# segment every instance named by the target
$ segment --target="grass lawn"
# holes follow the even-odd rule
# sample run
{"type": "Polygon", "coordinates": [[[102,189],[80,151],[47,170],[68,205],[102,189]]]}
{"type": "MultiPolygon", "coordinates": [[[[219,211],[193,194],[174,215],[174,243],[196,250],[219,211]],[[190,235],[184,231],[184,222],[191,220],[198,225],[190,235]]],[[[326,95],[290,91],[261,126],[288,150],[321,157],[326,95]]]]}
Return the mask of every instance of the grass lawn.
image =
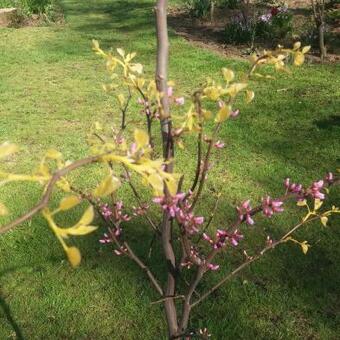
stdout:
{"type": "MultiPolygon", "coordinates": [[[[153,71],[156,45],[151,0],[63,0],[62,4],[66,15],[66,25],[15,29],[0,29],[0,141],[10,140],[22,146],[22,151],[17,157],[6,162],[3,166],[17,172],[23,172],[33,168],[46,149],[53,147],[62,151],[68,160],[80,158],[89,151],[83,139],[94,120],[110,124],[115,112],[112,99],[102,91],[101,84],[106,77],[103,62],[91,52],[91,39],[98,39],[105,48],[119,47],[138,52],[139,58],[149,72],[153,71]]],[[[60,246],[41,217],[36,218],[0,238],[0,339],[13,339],[16,332],[26,339],[163,339],[166,330],[161,306],[149,304],[157,298],[135,264],[112,255],[112,250],[98,244],[101,231],[76,241],[84,256],[81,268],[71,270],[60,246]]],[[[215,189],[223,192],[221,208],[216,220],[216,226],[233,219],[233,205],[249,197],[255,201],[267,192],[274,196],[282,194],[282,178],[289,177],[306,184],[339,166],[340,65],[306,65],[290,74],[279,75],[276,81],[261,81],[253,85],[257,96],[254,104],[241,108],[241,117],[224,127],[220,137],[228,146],[215,161],[215,166],[208,181],[208,187],[212,187],[212,178],[223,177],[228,181],[215,183],[215,189]]],[[[333,219],[327,229],[317,222],[295,236],[300,240],[308,240],[312,246],[306,257],[296,245],[287,244],[250,268],[195,311],[192,323],[194,327],[207,327],[216,339],[338,339],[340,332],[340,239],[339,220],[333,219]]],[[[226,59],[212,52],[198,48],[171,33],[171,55],[170,78],[176,80],[177,87],[184,93],[208,76],[217,77],[222,66],[244,72],[247,62],[226,59]]],[[[29,209],[39,199],[41,192],[35,185],[10,185],[2,187],[0,200],[7,203],[14,217],[29,209]]],[[[248,238],[265,238],[266,234],[279,235],[299,218],[286,213],[267,221],[259,219],[257,226],[245,233],[248,238]]],[[[128,226],[138,253],[143,253],[151,238],[141,222],[128,226]]],[[[189,140],[187,149],[181,152],[179,170],[190,174],[195,166],[186,163],[194,148],[194,141],[189,140]]],[[[230,270],[235,262],[235,257],[220,258],[221,272],[230,270]]],[[[207,217],[213,203],[207,190],[205,204],[200,208],[207,217]]],[[[81,178],[86,185],[94,182],[97,169],[93,169],[81,178]]],[[[202,289],[217,279],[220,274],[208,276],[202,289]]],[[[339,202],[339,188],[331,194],[332,203],[339,202]]],[[[71,223],[78,214],[65,216],[65,222],[71,223]]],[[[150,266],[163,267],[156,258],[150,266]]],[[[121,193],[127,201],[131,198],[127,193],[121,193]]]]}

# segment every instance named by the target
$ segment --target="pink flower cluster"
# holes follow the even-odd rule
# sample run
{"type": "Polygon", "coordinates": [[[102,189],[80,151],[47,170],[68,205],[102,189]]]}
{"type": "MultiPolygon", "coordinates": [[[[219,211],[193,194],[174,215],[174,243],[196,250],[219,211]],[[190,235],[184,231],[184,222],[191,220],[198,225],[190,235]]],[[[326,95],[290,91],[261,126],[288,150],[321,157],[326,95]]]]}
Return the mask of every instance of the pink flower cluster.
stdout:
{"type": "Polygon", "coordinates": [[[226,246],[228,242],[229,243],[234,246],[237,246],[240,240],[243,239],[243,235],[237,230],[236,229],[233,233],[229,233],[225,230],[218,229],[215,236],[215,240],[213,240],[210,236],[205,233],[203,235],[203,239],[208,242],[209,242],[213,249],[219,249],[226,246]]]}
{"type": "Polygon", "coordinates": [[[251,216],[252,208],[250,205],[250,200],[245,200],[241,205],[241,206],[236,208],[238,212],[240,222],[241,221],[246,221],[247,224],[252,225],[255,223],[251,216]]]}
{"type": "Polygon", "coordinates": [[[173,87],[169,86],[168,89],[168,93],[167,93],[169,98],[172,99],[173,99],[174,103],[180,106],[184,105],[185,103],[185,98],[183,97],[173,97],[173,87]]]}
{"type": "Polygon", "coordinates": [[[268,196],[262,199],[262,209],[265,216],[270,217],[275,213],[279,213],[284,211],[283,206],[282,208],[283,202],[277,199],[274,200],[269,197],[271,196],[268,196]]]}
{"type": "Polygon", "coordinates": [[[200,216],[195,216],[191,211],[189,202],[186,200],[184,200],[186,195],[185,193],[179,193],[174,196],[168,197],[163,196],[154,198],[153,201],[161,206],[163,210],[167,211],[172,218],[176,218],[177,222],[185,227],[186,231],[191,235],[197,233],[199,230],[200,225],[204,224],[204,218],[200,216]]]}
{"type": "Polygon", "coordinates": [[[313,198],[322,200],[325,199],[325,194],[319,191],[324,187],[324,181],[322,180],[318,180],[320,181],[313,182],[313,183],[309,189],[310,190],[308,190],[310,194],[313,198]]]}
{"type": "Polygon", "coordinates": [[[295,193],[300,194],[302,194],[303,188],[304,187],[300,184],[298,184],[294,183],[290,184],[290,179],[288,178],[286,178],[284,182],[284,184],[286,188],[287,192],[295,193]]]}

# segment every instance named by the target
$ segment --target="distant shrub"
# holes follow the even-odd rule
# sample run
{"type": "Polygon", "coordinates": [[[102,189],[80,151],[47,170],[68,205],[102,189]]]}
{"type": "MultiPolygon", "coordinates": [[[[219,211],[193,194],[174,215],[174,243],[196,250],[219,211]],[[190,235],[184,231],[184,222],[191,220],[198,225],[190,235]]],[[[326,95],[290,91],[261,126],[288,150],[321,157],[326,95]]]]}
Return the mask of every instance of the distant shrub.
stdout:
{"type": "Polygon", "coordinates": [[[60,7],[57,0],[0,0],[0,8],[13,7],[18,8],[24,16],[29,16],[35,14],[44,15],[46,19],[52,21],[56,21],[60,16],[60,7]]]}
{"type": "Polygon", "coordinates": [[[255,39],[280,40],[287,38],[292,32],[293,24],[292,26],[293,16],[284,5],[279,7],[272,7],[262,14],[256,13],[251,16],[242,14],[233,17],[231,21],[225,28],[225,41],[228,43],[233,43],[237,44],[244,43],[253,43],[255,39]]]}

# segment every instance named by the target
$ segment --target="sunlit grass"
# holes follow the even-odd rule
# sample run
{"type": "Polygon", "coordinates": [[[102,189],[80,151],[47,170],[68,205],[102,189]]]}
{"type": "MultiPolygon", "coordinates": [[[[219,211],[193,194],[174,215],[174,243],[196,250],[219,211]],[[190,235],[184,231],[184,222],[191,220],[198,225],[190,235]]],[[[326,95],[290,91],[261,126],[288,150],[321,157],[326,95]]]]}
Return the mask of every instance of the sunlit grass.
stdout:
{"type": "MultiPolygon", "coordinates": [[[[23,146],[21,154],[3,165],[16,172],[33,170],[45,149],[53,147],[61,150],[67,159],[77,159],[87,154],[86,133],[93,122],[99,121],[109,125],[117,119],[114,101],[102,91],[101,84],[106,78],[104,63],[91,52],[91,39],[98,39],[104,48],[121,47],[136,53],[152,77],[156,45],[153,26],[152,1],[142,0],[129,1],[107,0],[88,1],[64,0],[66,20],[65,26],[57,26],[0,30],[0,140],[9,140],[23,146]]],[[[13,317],[26,339],[160,339],[166,332],[161,306],[149,304],[158,298],[149,287],[141,272],[131,262],[113,256],[111,249],[99,245],[100,231],[86,238],[75,240],[84,255],[82,266],[76,270],[70,269],[60,246],[40,216],[0,239],[0,308],[0,339],[12,338],[13,326],[9,321],[6,306],[10,308],[13,317]]],[[[278,74],[276,81],[261,81],[251,85],[256,93],[255,102],[249,106],[241,105],[241,117],[222,128],[221,137],[227,147],[214,156],[214,167],[208,179],[208,188],[201,209],[203,215],[208,216],[212,206],[211,188],[222,192],[221,208],[216,218],[215,226],[224,225],[234,218],[234,205],[248,197],[255,201],[267,192],[274,196],[282,194],[282,179],[288,176],[307,184],[328,170],[334,170],[339,160],[339,75],[339,65],[306,65],[291,74],[278,74]],[[224,184],[215,178],[227,180],[224,184]]],[[[245,272],[194,312],[192,327],[207,327],[216,339],[234,338],[239,339],[336,339],[339,332],[339,284],[340,236],[334,219],[326,229],[315,223],[297,237],[307,239],[313,247],[305,257],[295,245],[284,246],[245,272]]],[[[229,60],[198,48],[171,33],[171,55],[170,78],[176,80],[176,90],[188,95],[193,88],[207,77],[219,77],[221,67],[229,67],[241,73],[247,66],[247,62],[229,60]]],[[[24,212],[40,198],[41,190],[35,185],[11,185],[2,187],[1,201],[6,201],[14,217],[24,212]]],[[[299,219],[292,214],[287,213],[270,221],[259,219],[257,225],[247,233],[247,238],[264,239],[267,233],[276,235],[299,219]]],[[[152,236],[139,220],[125,229],[132,235],[132,242],[141,254],[148,249],[152,236]]],[[[180,151],[176,167],[188,176],[194,171],[195,140],[187,139],[187,150],[180,151]]],[[[223,272],[229,270],[239,257],[219,258],[223,272]]],[[[81,176],[83,185],[94,183],[98,172],[94,169],[81,176]]],[[[151,263],[153,268],[164,267],[159,255],[151,263]]],[[[211,274],[203,283],[202,289],[217,278],[211,274]]],[[[72,222],[81,212],[79,208],[73,215],[63,217],[72,222]]],[[[336,190],[331,201],[336,202],[339,196],[336,190]]],[[[123,198],[131,201],[131,196],[124,191],[123,198]]]]}

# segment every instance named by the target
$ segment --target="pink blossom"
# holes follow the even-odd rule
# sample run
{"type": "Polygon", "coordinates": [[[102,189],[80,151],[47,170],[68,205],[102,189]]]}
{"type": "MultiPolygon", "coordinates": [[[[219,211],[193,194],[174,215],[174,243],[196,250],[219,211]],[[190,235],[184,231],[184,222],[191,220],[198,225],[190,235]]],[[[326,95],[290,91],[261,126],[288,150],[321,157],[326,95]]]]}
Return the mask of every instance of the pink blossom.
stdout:
{"type": "Polygon", "coordinates": [[[214,148],[215,147],[219,149],[223,148],[225,146],[224,142],[223,142],[219,140],[214,144],[214,148]]]}
{"type": "Polygon", "coordinates": [[[309,190],[313,198],[323,200],[325,198],[325,194],[321,193],[320,191],[323,187],[324,186],[324,182],[323,180],[319,180],[319,181],[313,183],[309,190]]]}
{"type": "Polygon", "coordinates": [[[144,105],[145,104],[145,100],[141,98],[139,98],[138,97],[137,102],[139,105],[144,105]]]}
{"type": "Polygon", "coordinates": [[[167,90],[167,93],[168,97],[172,97],[173,95],[173,87],[169,86],[167,90]]]}
{"type": "Polygon", "coordinates": [[[185,101],[185,98],[183,97],[177,97],[176,99],[175,97],[175,102],[176,104],[182,106],[180,105],[184,105],[185,101]]]}
{"type": "Polygon", "coordinates": [[[104,239],[100,239],[99,242],[103,244],[105,244],[112,243],[112,239],[109,237],[107,233],[104,233],[103,238],[104,239]]]}
{"type": "Polygon", "coordinates": [[[245,200],[241,205],[241,207],[237,207],[237,209],[239,216],[239,220],[242,221],[246,221],[247,224],[252,225],[255,223],[251,216],[251,213],[252,209],[250,205],[250,200],[245,200]]]}
{"type": "Polygon", "coordinates": [[[215,271],[219,269],[220,267],[220,266],[215,264],[209,263],[208,265],[207,263],[207,268],[212,271],[215,271]]]}
{"type": "Polygon", "coordinates": [[[329,183],[329,184],[333,183],[334,179],[334,176],[332,172],[328,172],[325,177],[325,181],[329,183]]]}
{"type": "Polygon", "coordinates": [[[163,196],[161,197],[157,197],[153,199],[153,202],[160,205],[161,206],[163,210],[167,211],[173,219],[176,215],[176,214],[180,209],[179,205],[178,203],[184,199],[185,195],[185,193],[179,193],[174,196],[170,197],[163,196]]]}
{"type": "Polygon", "coordinates": [[[279,200],[272,200],[269,195],[265,198],[263,198],[262,203],[262,209],[265,216],[270,217],[275,213],[279,213],[283,211],[284,209],[282,208],[283,202],[279,200]]]}
{"type": "Polygon", "coordinates": [[[238,109],[234,111],[233,110],[230,114],[230,117],[234,118],[238,116],[240,112],[240,110],[238,109]]]}
{"type": "Polygon", "coordinates": [[[303,188],[301,184],[298,184],[294,183],[290,184],[290,179],[288,178],[286,178],[284,182],[284,186],[286,187],[287,191],[293,193],[302,194],[302,192],[303,188]]]}

